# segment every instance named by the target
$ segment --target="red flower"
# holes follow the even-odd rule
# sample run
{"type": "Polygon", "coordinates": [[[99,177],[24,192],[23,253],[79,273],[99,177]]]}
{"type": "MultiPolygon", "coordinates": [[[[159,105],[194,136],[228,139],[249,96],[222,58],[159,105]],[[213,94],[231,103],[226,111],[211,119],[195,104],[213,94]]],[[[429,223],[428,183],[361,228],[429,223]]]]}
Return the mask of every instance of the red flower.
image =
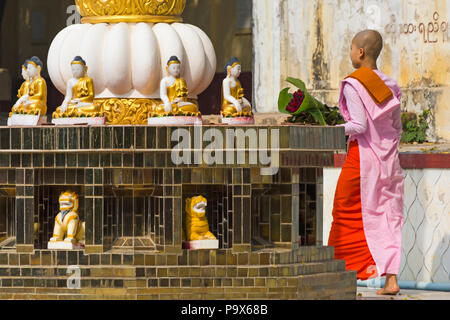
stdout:
{"type": "Polygon", "coordinates": [[[305,96],[304,94],[300,89],[293,94],[293,98],[290,102],[286,108],[287,111],[293,113],[294,113],[299,109],[303,102],[305,98],[305,96]]]}

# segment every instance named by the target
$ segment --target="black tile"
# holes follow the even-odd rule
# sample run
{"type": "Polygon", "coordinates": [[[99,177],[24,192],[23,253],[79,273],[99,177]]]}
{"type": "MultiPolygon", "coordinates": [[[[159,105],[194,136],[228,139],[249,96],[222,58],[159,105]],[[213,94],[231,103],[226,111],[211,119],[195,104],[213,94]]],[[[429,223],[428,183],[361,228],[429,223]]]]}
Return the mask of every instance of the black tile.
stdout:
{"type": "Polygon", "coordinates": [[[123,265],[132,265],[133,263],[133,255],[125,254],[123,256],[123,265]]]}
{"type": "Polygon", "coordinates": [[[133,154],[131,153],[124,153],[123,156],[123,166],[126,167],[130,168],[133,167],[133,154]]]}
{"type": "Polygon", "coordinates": [[[88,167],[89,163],[89,158],[88,154],[83,153],[79,153],[78,156],[78,167],[83,168],[88,167]]]}
{"type": "Polygon", "coordinates": [[[23,137],[23,149],[28,150],[32,149],[33,147],[33,132],[32,128],[24,128],[22,129],[23,137]]]}
{"type": "Polygon", "coordinates": [[[112,127],[102,127],[102,148],[105,149],[110,149],[112,146],[112,127]]]}
{"type": "Polygon", "coordinates": [[[135,149],[145,149],[145,137],[146,139],[145,129],[147,128],[143,127],[135,127],[135,133],[136,131],[135,138],[135,149]]]}
{"type": "Polygon", "coordinates": [[[98,265],[99,265],[100,261],[100,256],[97,254],[92,254],[90,255],[89,256],[89,265],[93,266],[98,265]]]}
{"type": "Polygon", "coordinates": [[[67,252],[65,251],[57,251],[57,264],[60,265],[67,265],[67,252]]]}
{"type": "Polygon", "coordinates": [[[69,251],[68,254],[68,265],[78,265],[78,252],[74,251],[69,251]]]}
{"type": "Polygon", "coordinates": [[[134,127],[125,127],[124,130],[124,148],[126,149],[130,149],[131,147],[135,148],[134,145],[135,145],[134,136],[135,132],[134,131],[134,127]]]}
{"type": "Polygon", "coordinates": [[[37,150],[41,150],[43,145],[43,141],[42,143],[43,137],[41,129],[37,128],[33,128],[32,133],[33,131],[33,149],[37,150]]]}
{"type": "Polygon", "coordinates": [[[102,132],[101,127],[91,127],[90,130],[90,149],[100,149],[101,147],[101,138],[102,132]]]}
{"type": "Polygon", "coordinates": [[[22,149],[22,130],[19,128],[11,128],[11,149],[22,149]]]}
{"type": "Polygon", "coordinates": [[[90,148],[90,134],[89,127],[81,127],[80,130],[80,149],[87,150],[90,148]]]}
{"type": "Polygon", "coordinates": [[[55,155],[55,163],[56,167],[65,167],[66,165],[66,155],[61,153],[59,153],[55,155]]]}
{"type": "Polygon", "coordinates": [[[44,166],[46,167],[50,167],[50,168],[55,166],[55,154],[47,153],[45,154],[44,155],[44,166]]]}
{"type": "Polygon", "coordinates": [[[10,128],[0,128],[0,149],[5,150],[9,150],[10,148],[10,128]]]}
{"type": "Polygon", "coordinates": [[[11,167],[19,167],[21,166],[20,155],[21,154],[11,154],[11,167]]]}
{"type": "Polygon", "coordinates": [[[138,168],[142,168],[144,165],[144,157],[143,153],[135,153],[134,156],[134,167],[138,168]]]}
{"type": "Polygon", "coordinates": [[[111,154],[109,153],[102,153],[100,156],[100,166],[103,167],[110,167],[111,165],[111,154]]]}
{"type": "Polygon", "coordinates": [[[114,149],[123,149],[124,147],[124,138],[123,127],[113,127],[113,133],[112,138],[113,142],[112,145],[114,149]]]}
{"type": "Polygon", "coordinates": [[[31,167],[31,154],[23,154],[21,155],[22,161],[22,167],[31,167]]]}
{"type": "Polygon", "coordinates": [[[99,162],[100,156],[98,153],[90,153],[89,156],[89,167],[97,167],[99,166],[99,162]]]}
{"type": "Polygon", "coordinates": [[[68,137],[67,139],[68,132],[68,128],[59,128],[56,130],[57,136],[57,149],[62,150],[63,150],[67,149],[67,145],[68,137]]]}
{"type": "Polygon", "coordinates": [[[79,148],[79,129],[81,128],[75,127],[69,127],[68,130],[68,148],[71,150],[78,150],[79,148]]]}
{"type": "Polygon", "coordinates": [[[122,167],[122,154],[120,153],[113,153],[112,156],[112,166],[115,167],[122,167]]]}
{"type": "Polygon", "coordinates": [[[3,154],[4,153],[0,154],[0,167],[10,167],[10,154],[5,153],[3,154]]]}
{"type": "Polygon", "coordinates": [[[156,149],[156,138],[157,140],[156,133],[156,127],[147,127],[146,130],[147,131],[146,146],[147,149],[156,149]]]}

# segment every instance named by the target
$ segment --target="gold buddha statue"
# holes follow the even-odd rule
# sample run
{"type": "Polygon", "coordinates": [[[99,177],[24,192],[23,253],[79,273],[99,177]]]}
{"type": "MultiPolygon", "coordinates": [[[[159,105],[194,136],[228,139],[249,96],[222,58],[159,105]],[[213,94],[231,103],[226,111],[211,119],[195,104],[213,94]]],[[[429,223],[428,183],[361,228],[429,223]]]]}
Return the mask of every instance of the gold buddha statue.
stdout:
{"type": "Polygon", "coordinates": [[[241,73],[241,65],[238,59],[234,57],[225,65],[225,71],[227,75],[223,82],[222,95],[222,109],[221,113],[222,117],[226,118],[233,117],[253,117],[252,107],[250,103],[244,96],[244,90],[238,78],[241,73]]]}
{"type": "Polygon", "coordinates": [[[80,117],[103,117],[103,114],[98,106],[94,102],[95,95],[93,79],[87,76],[88,67],[82,57],[78,56],[74,58],[71,64],[73,78],[68,81],[65,99],[62,104],[53,114],[53,119],[80,117]]]}
{"type": "Polygon", "coordinates": [[[41,73],[43,66],[43,62],[37,57],[35,56],[25,62],[26,68],[22,66],[22,75],[26,81],[24,82],[19,90],[19,99],[13,107],[10,117],[14,114],[37,115],[45,116],[47,112],[47,86],[45,80],[41,77],[41,73]]]}
{"type": "Polygon", "coordinates": [[[188,101],[188,96],[189,94],[187,85],[185,79],[180,77],[181,71],[181,63],[176,56],[172,56],[168,61],[167,68],[168,76],[162,79],[160,86],[160,96],[163,103],[155,108],[150,112],[150,117],[157,116],[169,116],[180,115],[197,117],[201,116],[197,105],[188,101]]]}

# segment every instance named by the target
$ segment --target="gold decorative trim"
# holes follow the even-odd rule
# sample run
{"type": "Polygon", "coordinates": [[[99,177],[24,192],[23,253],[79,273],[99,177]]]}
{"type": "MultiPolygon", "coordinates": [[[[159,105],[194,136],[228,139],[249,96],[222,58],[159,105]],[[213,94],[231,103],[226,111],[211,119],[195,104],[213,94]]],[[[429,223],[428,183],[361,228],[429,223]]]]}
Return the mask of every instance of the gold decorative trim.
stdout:
{"type": "Polygon", "coordinates": [[[149,23],[168,23],[183,22],[182,18],[178,16],[168,16],[146,15],[134,15],[130,16],[95,16],[85,17],[80,20],[84,24],[92,24],[107,23],[111,23],[111,24],[124,22],[127,23],[142,23],[140,22],[149,23]]]}
{"type": "MultiPolygon", "coordinates": [[[[106,119],[106,124],[111,125],[147,125],[149,116],[154,109],[164,103],[159,99],[138,99],[116,98],[105,99],[95,99],[94,102],[104,114],[106,119]]],[[[198,105],[198,101],[195,99],[188,99],[188,101],[197,105],[198,105]]]]}
{"type": "Polygon", "coordinates": [[[82,23],[95,23],[116,21],[121,20],[120,22],[181,22],[180,17],[184,10],[186,5],[186,0],[75,0],[78,10],[83,17],[88,19],[83,19],[82,23]],[[105,17],[118,17],[112,20],[105,17]],[[138,20],[136,16],[142,16],[138,20]],[[90,19],[94,17],[98,17],[98,19],[90,19]],[[157,19],[152,17],[159,17],[157,19]]]}
{"type": "Polygon", "coordinates": [[[111,98],[107,99],[95,99],[94,103],[100,107],[105,116],[107,125],[144,125],[148,123],[148,114],[152,108],[162,103],[159,99],[142,99],[111,98]]]}

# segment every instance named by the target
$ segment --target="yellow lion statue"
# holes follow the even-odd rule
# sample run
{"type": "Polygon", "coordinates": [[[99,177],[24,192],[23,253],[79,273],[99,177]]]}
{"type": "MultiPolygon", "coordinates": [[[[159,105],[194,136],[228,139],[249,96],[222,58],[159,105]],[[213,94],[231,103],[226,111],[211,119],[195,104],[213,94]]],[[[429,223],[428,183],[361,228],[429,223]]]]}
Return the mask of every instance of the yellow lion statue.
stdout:
{"type": "Polygon", "coordinates": [[[50,242],[58,242],[65,241],[63,242],[84,244],[85,238],[85,223],[80,221],[78,213],[79,201],[78,196],[75,192],[66,191],[59,196],[59,203],[61,212],[56,216],[53,236],[50,240],[50,242]]]}
{"type": "Polygon", "coordinates": [[[201,196],[186,199],[186,231],[187,241],[208,240],[216,240],[216,237],[210,232],[208,222],[206,215],[207,200],[201,196]]]}

